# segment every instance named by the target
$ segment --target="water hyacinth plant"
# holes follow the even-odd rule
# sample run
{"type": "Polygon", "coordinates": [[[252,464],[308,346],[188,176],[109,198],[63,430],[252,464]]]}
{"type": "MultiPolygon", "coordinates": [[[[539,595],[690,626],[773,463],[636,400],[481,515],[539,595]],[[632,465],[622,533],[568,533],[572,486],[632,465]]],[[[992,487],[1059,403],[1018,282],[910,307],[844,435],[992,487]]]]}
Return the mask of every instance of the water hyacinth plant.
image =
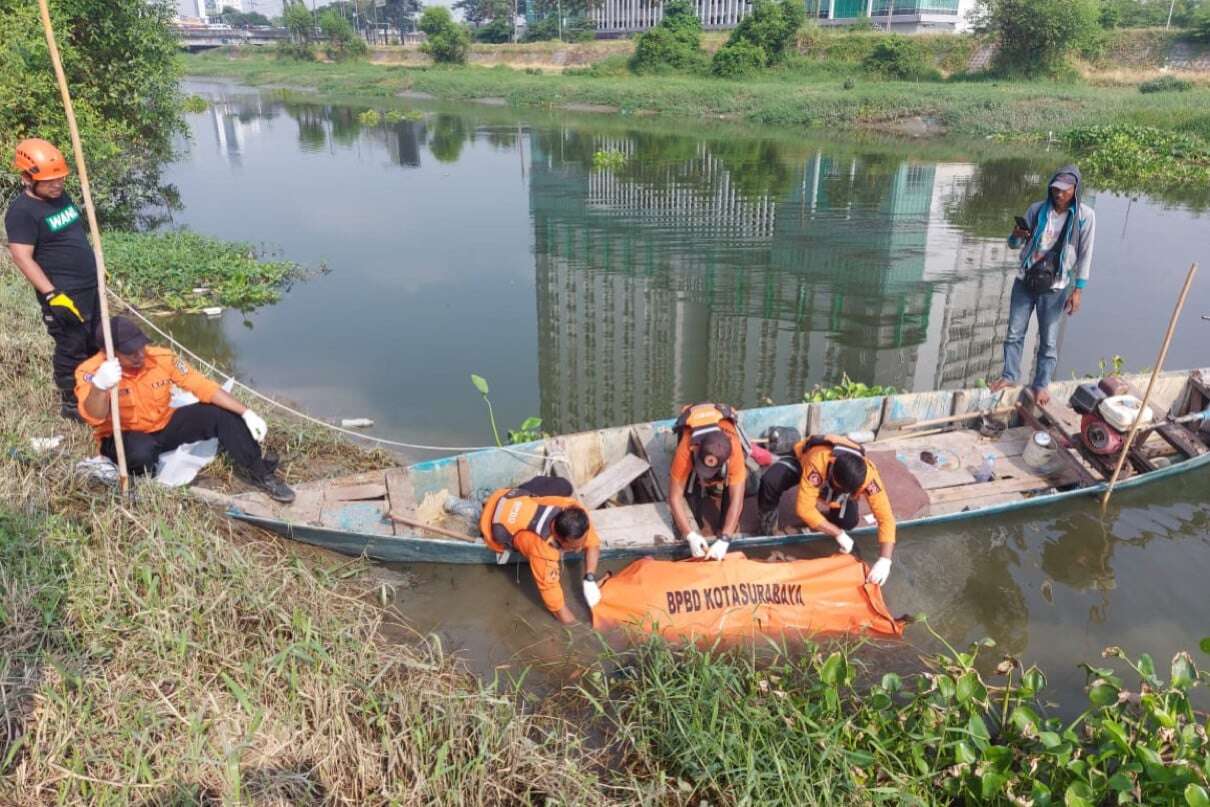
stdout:
{"type": "MultiPolygon", "coordinates": [[[[1048,714],[1044,699],[1046,675],[1008,655],[987,675],[978,657],[995,645],[987,639],[959,652],[933,633],[946,650],[925,659],[922,671],[906,675],[889,672],[877,677],[851,648],[832,648],[814,644],[775,648],[775,658],[761,663],[753,653],[724,651],[714,647],[672,647],[658,638],[608,658],[603,668],[587,675],[582,691],[617,739],[617,749],[638,776],[669,776],[684,803],[813,804],[1060,804],[1076,807],[1107,804],[1207,805],[1210,751],[1203,714],[1193,710],[1189,693],[1208,679],[1187,652],[1174,655],[1166,678],[1146,653],[1132,660],[1119,647],[1107,648],[1105,657],[1118,667],[1087,665],[1087,704],[1072,721],[1048,714]]],[[[1210,638],[1201,647],[1210,653],[1210,638]]]]}
{"type": "Polygon", "coordinates": [[[219,305],[247,310],[278,301],[285,284],[302,275],[302,267],[290,261],[264,260],[260,251],[248,244],[225,241],[183,230],[157,233],[105,232],[104,243],[109,280],[117,293],[136,306],[181,311],[195,311],[208,306],[219,305]]]}
{"type": "Polygon", "coordinates": [[[816,385],[804,395],[804,402],[813,403],[826,401],[876,397],[896,394],[897,390],[893,386],[870,384],[853,381],[845,372],[839,384],[828,386],[816,385]]]}

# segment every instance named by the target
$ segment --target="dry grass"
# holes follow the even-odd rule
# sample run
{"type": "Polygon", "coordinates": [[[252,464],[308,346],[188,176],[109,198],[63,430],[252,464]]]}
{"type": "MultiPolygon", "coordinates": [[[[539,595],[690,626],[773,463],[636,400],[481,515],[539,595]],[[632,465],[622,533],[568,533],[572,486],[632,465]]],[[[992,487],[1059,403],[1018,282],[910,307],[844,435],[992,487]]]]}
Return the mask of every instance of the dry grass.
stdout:
{"type": "MultiPolygon", "coordinates": [[[[87,430],[58,420],[49,378],[49,340],[41,330],[27,288],[6,265],[0,283],[0,440],[0,804],[253,804],[260,805],[593,803],[603,801],[592,763],[574,728],[558,718],[526,712],[512,693],[478,683],[458,669],[435,642],[391,643],[383,640],[384,613],[369,602],[360,562],[304,562],[274,540],[237,540],[232,523],[179,493],[144,484],[133,501],[86,487],[69,473],[75,460],[92,452],[87,430]],[[34,453],[27,438],[55,434],[68,438],[54,453],[34,453]]],[[[320,441],[296,434],[284,448],[325,453],[320,441]]]]}

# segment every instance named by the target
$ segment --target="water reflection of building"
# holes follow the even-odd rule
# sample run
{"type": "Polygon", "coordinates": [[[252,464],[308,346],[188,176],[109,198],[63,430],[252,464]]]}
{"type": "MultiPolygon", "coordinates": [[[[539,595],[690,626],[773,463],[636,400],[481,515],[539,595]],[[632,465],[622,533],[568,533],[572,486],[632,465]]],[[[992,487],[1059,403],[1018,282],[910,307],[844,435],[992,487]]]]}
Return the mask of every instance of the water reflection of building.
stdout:
{"type": "MultiPolygon", "coordinates": [[[[974,170],[966,165],[924,165],[903,160],[815,155],[792,169],[789,187],[739,188],[751,171],[738,173],[706,143],[672,161],[615,170],[590,170],[582,160],[561,157],[561,144],[538,140],[533,145],[531,205],[535,229],[542,415],[554,428],[565,430],[667,416],[676,403],[709,396],[742,405],[795,400],[814,383],[835,383],[845,373],[855,379],[910,389],[962,386],[988,376],[997,365],[1011,281],[1002,247],[948,226],[942,214],[945,201],[974,170]]],[[[622,138],[595,141],[593,148],[634,154],[634,144],[622,138]]]]}

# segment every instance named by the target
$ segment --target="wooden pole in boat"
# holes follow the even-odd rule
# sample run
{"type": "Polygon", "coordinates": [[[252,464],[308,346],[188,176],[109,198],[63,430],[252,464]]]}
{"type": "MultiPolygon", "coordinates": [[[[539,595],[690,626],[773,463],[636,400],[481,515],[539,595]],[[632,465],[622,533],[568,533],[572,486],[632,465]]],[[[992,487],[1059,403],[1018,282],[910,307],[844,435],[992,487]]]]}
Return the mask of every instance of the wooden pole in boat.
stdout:
{"type": "MultiPolygon", "coordinates": [[[[38,0],[41,20],[69,129],[73,152],[80,179],[82,196],[90,231],[96,266],[100,316],[102,325],[104,347],[107,359],[114,359],[114,353],[107,300],[106,273],[100,230],[92,199],[87,168],[72,101],[60,55],[55,39],[47,0],[38,0]]],[[[119,488],[124,494],[128,485],[127,466],[121,429],[118,396],[118,385],[113,385],[109,395],[115,453],[118,461],[119,488]]]]}
{"type": "Polygon", "coordinates": [[[1166,333],[1141,403],[1139,412],[1135,417],[1128,433],[1115,468],[1101,502],[1102,508],[1106,506],[1131,448],[1142,418],[1142,414],[1146,409],[1156,380],[1162,369],[1175,329],[1181,311],[1185,302],[1198,266],[1195,261],[1190,267],[1185,281],[1170,319],[1166,333]]]}

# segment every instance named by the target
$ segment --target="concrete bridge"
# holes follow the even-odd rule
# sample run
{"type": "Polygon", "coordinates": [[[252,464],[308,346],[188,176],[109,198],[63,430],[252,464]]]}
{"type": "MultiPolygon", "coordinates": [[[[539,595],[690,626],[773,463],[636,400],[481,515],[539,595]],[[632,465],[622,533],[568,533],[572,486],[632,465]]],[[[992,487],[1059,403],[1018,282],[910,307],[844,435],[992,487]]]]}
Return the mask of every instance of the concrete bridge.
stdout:
{"type": "Polygon", "coordinates": [[[177,25],[172,28],[177,36],[181,47],[191,52],[231,45],[271,45],[288,40],[289,34],[285,28],[264,28],[238,29],[228,26],[203,26],[177,25]]]}

